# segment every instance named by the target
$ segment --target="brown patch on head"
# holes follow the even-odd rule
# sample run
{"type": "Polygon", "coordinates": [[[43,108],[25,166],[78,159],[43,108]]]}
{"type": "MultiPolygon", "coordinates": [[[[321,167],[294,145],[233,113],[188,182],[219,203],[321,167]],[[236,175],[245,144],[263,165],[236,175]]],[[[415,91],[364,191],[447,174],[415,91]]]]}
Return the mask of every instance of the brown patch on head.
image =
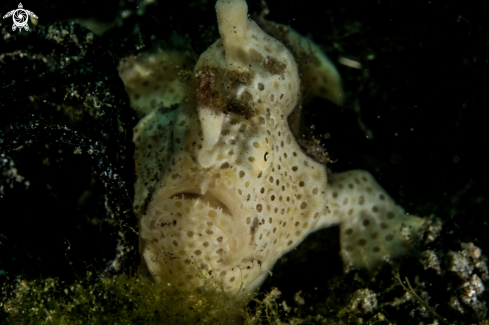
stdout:
{"type": "Polygon", "coordinates": [[[287,66],[285,63],[281,62],[274,58],[269,56],[267,56],[264,62],[264,68],[273,75],[282,75],[284,72],[287,66]]]}
{"type": "Polygon", "coordinates": [[[212,107],[212,103],[211,101],[216,99],[219,95],[214,85],[214,76],[216,75],[216,71],[213,69],[203,71],[199,72],[196,77],[196,93],[197,99],[199,106],[212,107]]]}
{"type": "Polygon", "coordinates": [[[247,72],[241,72],[239,73],[235,71],[212,68],[202,68],[196,75],[194,82],[195,96],[198,106],[217,111],[223,112],[227,114],[231,112],[241,115],[248,119],[254,116],[255,112],[254,108],[250,105],[251,95],[246,96],[236,97],[237,89],[243,85],[249,86],[251,82],[251,75],[247,72]]]}
{"type": "Polygon", "coordinates": [[[232,112],[236,114],[241,115],[247,120],[252,118],[255,114],[255,109],[247,103],[245,103],[238,101],[233,101],[228,103],[228,104],[224,109],[224,113],[228,114],[232,112]]]}

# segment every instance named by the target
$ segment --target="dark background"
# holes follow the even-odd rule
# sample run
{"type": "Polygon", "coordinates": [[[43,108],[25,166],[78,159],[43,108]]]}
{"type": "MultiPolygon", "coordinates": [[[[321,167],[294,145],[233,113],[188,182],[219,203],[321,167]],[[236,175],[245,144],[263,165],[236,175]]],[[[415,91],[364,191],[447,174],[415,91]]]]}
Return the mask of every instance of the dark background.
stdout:
{"type": "MultiPolygon", "coordinates": [[[[305,117],[315,125],[314,136],[330,135],[323,143],[334,163],[329,165],[333,173],[356,168],[369,170],[393,198],[410,213],[422,216],[433,214],[445,221],[442,236],[432,247],[441,251],[458,250],[461,242],[474,242],[485,253],[489,248],[487,237],[488,185],[487,123],[489,59],[489,21],[486,3],[431,1],[392,2],[388,1],[267,1],[270,11],[267,19],[290,26],[318,43],[337,66],[343,79],[347,101],[342,109],[321,100],[314,100],[305,107],[305,117]],[[362,69],[349,68],[337,62],[342,57],[361,62],[362,69]],[[359,120],[372,132],[363,132],[359,120]]],[[[0,283],[12,281],[14,276],[21,275],[28,278],[57,277],[71,281],[88,268],[101,272],[115,256],[118,229],[105,210],[104,184],[94,173],[95,167],[89,158],[73,155],[71,146],[45,148],[42,141],[11,156],[19,172],[30,184],[28,189],[16,182],[0,202],[0,283]],[[51,165],[42,163],[51,158],[51,165]]],[[[93,70],[82,75],[89,80],[92,72],[116,78],[118,62],[121,58],[161,47],[171,47],[189,51],[197,58],[218,36],[213,1],[201,1],[145,2],[117,1],[83,1],[77,2],[47,1],[23,2],[24,8],[33,11],[39,18],[39,24],[28,33],[11,32],[11,18],[1,21],[0,55],[19,49],[32,53],[50,53],[52,44],[43,41],[50,24],[68,24],[69,19],[96,20],[98,25],[113,27],[101,36],[95,36],[94,54],[86,59],[93,70]]],[[[289,300],[298,289],[310,292],[320,287],[319,300],[332,291],[331,278],[343,276],[336,228],[315,233],[276,266],[263,288],[277,286],[289,300]]],[[[131,137],[116,140],[102,137],[83,122],[74,122],[31,102],[27,89],[12,94],[12,80],[19,82],[36,75],[36,69],[3,66],[0,70],[0,131],[12,135],[10,125],[25,122],[27,114],[41,114],[52,123],[67,124],[88,138],[103,139],[107,146],[124,146],[131,153],[131,137]]],[[[110,86],[121,99],[120,109],[124,112],[129,109],[121,81],[114,81],[110,86]]],[[[117,162],[127,166],[122,176],[132,185],[130,153],[127,160],[117,162]]],[[[0,15],[18,7],[17,1],[3,1],[0,5],[0,15]]],[[[258,13],[264,8],[260,1],[249,1],[249,13],[258,13]]],[[[56,70],[42,84],[57,83],[56,70]]],[[[136,123],[127,112],[128,130],[136,123]]],[[[443,304],[443,297],[439,297],[435,304],[443,304]]],[[[63,98],[50,98],[56,104],[63,98]]]]}

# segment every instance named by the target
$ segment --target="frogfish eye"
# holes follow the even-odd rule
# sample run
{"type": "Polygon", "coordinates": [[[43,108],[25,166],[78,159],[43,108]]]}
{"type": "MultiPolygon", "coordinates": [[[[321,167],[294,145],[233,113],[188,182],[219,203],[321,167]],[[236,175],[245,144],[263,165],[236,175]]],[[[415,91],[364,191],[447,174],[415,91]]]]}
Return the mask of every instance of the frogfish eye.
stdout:
{"type": "Polygon", "coordinates": [[[269,154],[267,151],[264,156],[264,160],[267,161],[269,158],[269,154]]]}

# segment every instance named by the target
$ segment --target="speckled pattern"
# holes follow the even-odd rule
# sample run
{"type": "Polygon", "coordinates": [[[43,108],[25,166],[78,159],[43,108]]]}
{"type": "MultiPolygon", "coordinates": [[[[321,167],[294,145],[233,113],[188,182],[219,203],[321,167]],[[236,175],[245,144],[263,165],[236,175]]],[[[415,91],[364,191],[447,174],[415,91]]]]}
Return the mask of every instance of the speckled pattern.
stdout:
{"type": "MultiPolygon", "coordinates": [[[[372,272],[381,264],[405,253],[418,236],[424,220],[414,216],[407,216],[402,208],[396,205],[368,172],[357,170],[329,176],[325,166],[315,161],[303,152],[289,126],[288,115],[300,105],[301,87],[315,77],[310,68],[307,82],[301,79],[300,68],[293,53],[281,42],[264,33],[257,24],[247,19],[247,9],[245,0],[219,1],[216,5],[221,38],[202,54],[195,68],[192,80],[192,91],[176,109],[156,109],[143,117],[134,130],[136,171],[137,175],[134,209],[139,220],[141,263],[140,272],[157,283],[170,284],[185,288],[211,285],[229,292],[250,292],[258,287],[280,257],[296,246],[311,232],[340,223],[342,254],[346,267],[366,268],[372,272]]],[[[331,80],[328,92],[340,95],[339,79],[331,80]]],[[[330,74],[330,78],[340,78],[335,74],[330,74]]]]}

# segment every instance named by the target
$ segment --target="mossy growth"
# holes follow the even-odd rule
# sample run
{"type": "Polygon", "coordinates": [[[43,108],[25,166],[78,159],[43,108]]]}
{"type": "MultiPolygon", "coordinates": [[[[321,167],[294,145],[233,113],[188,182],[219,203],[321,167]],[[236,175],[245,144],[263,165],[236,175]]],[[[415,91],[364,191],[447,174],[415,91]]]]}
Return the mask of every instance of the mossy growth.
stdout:
{"type": "Polygon", "coordinates": [[[182,292],[170,286],[156,285],[137,277],[129,277],[125,275],[120,275],[109,277],[93,277],[89,271],[86,277],[73,284],[66,284],[56,279],[23,280],[19,278],[9,287],[4,284],[2,305],[6,324],[216,324],[229,323],[238,318],[240,313],[238,305],[232,303],[233,299],[221,292],[206,290],[191,292],[182,292]]]}
{"type": "Polygon", "coordinates": [[[279,304],[275,301],[281,293],[275,288],[260,299],[256,294],[248,295],[246,299],[238,300],[226,293],[210,289],[183,292],[171,286],[153,284],[136,276],[118,275],[107,277],[96,276],[88,271],[84,277],[71,284],[53,278],[29,280],[18,277],[11,283],[4,283],[1,290],[0,313],[0,323],[5,324],[182,324],[290,324],[311,324],[311,317],[303,318],[286,316],[283,312],[279,312],[279,304]],[[252,306],[247,303],[253,301],[252,306]]]}

